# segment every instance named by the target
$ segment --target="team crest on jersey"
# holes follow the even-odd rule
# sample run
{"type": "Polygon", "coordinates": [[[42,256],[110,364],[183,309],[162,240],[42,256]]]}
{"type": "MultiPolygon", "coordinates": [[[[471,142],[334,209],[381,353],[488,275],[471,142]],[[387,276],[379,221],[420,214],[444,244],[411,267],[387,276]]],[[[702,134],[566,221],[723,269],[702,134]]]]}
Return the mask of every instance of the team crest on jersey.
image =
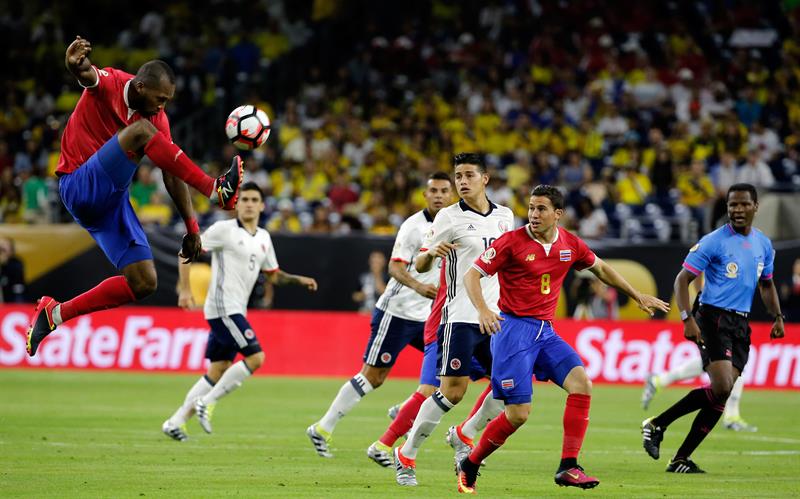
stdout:
{"type": "Polygon", "coordinates": [[[489,264],[490,264],[492,259],[496,256],[496,252],[495,248],[491,247],[490,247],[482,254],[480,258],[484,263],[489,264]]]}
{"type": "Polygon", "coordinates": [[[531,253],[532,254],[528,254],[525,259],[526,262],[531,262],[535,260],[535,254],[531,253]]]}
{"type": "Polygon", "coordinates": [[[514,380],[512,379],[504,379],[502,380],[501,381],[501,387],[504,389],[513,389],[515,385],[514,384],[514,380]]]}
{"type": "Polygon", "coordinates": [[[433,228],[434,227],[431,227],[426,234],[425,238],[433,238],[435,232],[433,228]]]}
{"type": "Polygon", "coordinates": [[[733,279],[738,277],[738,270],[739,270],[738,266],[735,262],[731,262],[727,264],[726,269],[726,277],[733,279]]]}
{"type": "Polygon", "coordinates": [[[248,339],[250,340],[255,338],[255,334],[253,330],[252,329],[248,329],[244,332],[244,336],[248,339]]]}
{"type": "Polygon", "coordinates": [[[392,357],[392,356],[389,352],[385,352],[381,354],[380,358],[381,362],[385,363],[389,363],[391,361],[392,357]]]}
{"type": "Polygon", "coordinates": [[[498,229],[503,233],[507,232],[510,228],[508,222],[504,220],[500,220],[498,223],[498,229]]]}
{"type": "Polygon", "coordinates": [[[456,370],[460,369],[461,365],[461,363],[460,359],[456,358],[455,358],[450,361],[450,366],[452,370],[456,370]]]}
{"type": "Polygon", "coordinates": [[[700,245],[699,242],[692,247],[690,248],[689,252],[691,253],[697,251],[700,245]]]}
{"type": "Polygon", "coordinates": [[[560,250],[559,253],[559,260],[563,262],[567,262],[571,261],[572,257],[572,251],[568,249],[566,250],[560,250]]]}

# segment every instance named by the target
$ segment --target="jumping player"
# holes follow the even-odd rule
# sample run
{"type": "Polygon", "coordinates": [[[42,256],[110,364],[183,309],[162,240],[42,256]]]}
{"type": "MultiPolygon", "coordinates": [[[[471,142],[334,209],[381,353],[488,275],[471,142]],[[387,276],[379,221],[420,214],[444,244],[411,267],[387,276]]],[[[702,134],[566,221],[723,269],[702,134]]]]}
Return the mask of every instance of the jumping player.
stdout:
{"type": "Polygon", "coordinates": [[[564,197],[557,188],[540,184],[531,191],[527,225],[501,237],[476,259],[464,277],[464,286],[478,313],[480,333],[491,335],[493,396],[505,401],[505,410],[488,424],[476,448],[460,463],[458,473],[458,491],[474,494],[478,469],[483,459],[503,445],[507,438],[526,422],[530,412],[533,389],[532,374],[540,381],[551,380],[568,392],[563,420],[564,429],[561,461],[554,480],[558,485],[591,488],[599,484],[598,479],[586,475],[577,460],[588,424],[591,395],[591,384],[580,358],[572,347],[562,340],[553,329],[552,322],[564,278],[571,267],[590,270],[603,282],[624,292],[644,310],[652,315],[654,310],[669,311],[668,304],[654,297],[640,293],[611,267],[596,256],[580,238],[557,226],[564,209],[564,197]],[[500,289],[500,316],[488,306],[481,290],[481,279],[499,275],[500,289]]]}
{"type": "Polygon", "coordinates": [[[153,293],[157,286],[157,278],[149,243],[130,203],[128,189],[142,155],[146,155],[163,170],[164,183],[187,227],[182,246],[182,256],[191,262],[200,252],[199,228],[192,209],[187,184],[213,199],[224,209],[233,210],[243,175],[242,160],[236,155],[229,171],[216,179],[208,176],[171,141],[170,126],[163,108],[175,93],[175,75],[164,61],[155,60],[144,63],[135,76],[113,68],[100,69],[90,63],[91,44],[78,36],[66,50],[65,65],[85,89],[64,130],[57,172],[61,199],[77,223],[88,230],[108,259],[123,274],[105,280],[94,288],[62,304],[47,295],[38,301],[27,336],[27,354],[34,356],[42,340],[60,324],[78,316],[140,300],[153,293]]]}

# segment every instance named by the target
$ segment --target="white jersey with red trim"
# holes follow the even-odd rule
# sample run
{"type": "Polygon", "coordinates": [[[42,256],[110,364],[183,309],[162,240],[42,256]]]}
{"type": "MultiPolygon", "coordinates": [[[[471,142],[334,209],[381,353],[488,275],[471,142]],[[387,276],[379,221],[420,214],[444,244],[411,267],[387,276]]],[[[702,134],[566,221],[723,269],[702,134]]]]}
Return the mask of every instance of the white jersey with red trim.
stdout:
{"type": "Polygon", "coordinates": [[[279,269],[274,247],[268,232],[262,228],[257,228],[255,235],[248,232],[238,219],[216,222],[201,234],[202,248],[212,253],[211,278],[204,306],[205,319],[213,319],[238,314],[246,316],[247,306],[251,292],[260,272],[275,272],[279,269]]]}
{"type": "MultiPolygon", "coordinates": [[[[426,209],[412,215],[401,225],[396,238],[391,257],[392,261],[403,262],[412,278],[425,284],[437,285],[439,280],[439,272],[438,267],[421,274],[416,271],[414,263],[422,245],[423,239],[434,221],[426,209]]],[[[384,292],[377,302],[376,307],[393,316],[412,321],[425,322],[430,312],[432,300],[421,295],[412,289],[401,284],[396,279],[391,278],[384,292]]]]}
{"type": "MultiPolygon", "coordinates": [[[[453,323],[478,323],[478,312],[470,301],[463,283],[463,278],[474,262],[497,238],[514,228],[514,215],[510,209],[490,202],[490,207],[487,213],[481,214],[472,209],[463,200],[440,211],[424,241],[421,251],[426,251],[442,242],[454,243],[457,249],[451,251],[447,257],[445,277],[447,285],[447,295],[442,311],[442,324],[453,323]]],[[[497,276],[493,275],[480,280],[484,298],[490,309],[499,314],[498,302],[500,290],[497,276]]]]}

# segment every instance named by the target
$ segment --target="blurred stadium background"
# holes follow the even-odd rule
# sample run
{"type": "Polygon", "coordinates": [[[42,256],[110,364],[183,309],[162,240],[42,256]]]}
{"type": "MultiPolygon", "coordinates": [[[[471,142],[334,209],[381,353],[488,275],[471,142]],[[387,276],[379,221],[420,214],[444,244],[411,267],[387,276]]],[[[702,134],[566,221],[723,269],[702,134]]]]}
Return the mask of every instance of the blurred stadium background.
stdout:
{"type": "MultiPolygon", "coordinates": [[[[0,368],[50,367],[195,372],[202,367],[203,320],[200,313],[175,310],[176,253],[183,229],[155,168],[144,160],[130,195],[153,245],[159,277],[159,291],[139,308],[129,307],[67,324],[33,362],[25,358],[22,340],[32,306],[26,305],[45,293],[67,299],[115,272],[88,235],[74,224],[58,198],[55,172],[62,129],[81,93],[64,66],[65,47],[78,34],[93,43],[92,63],[134,71],[145,61],[159,57],[173,66],[179,79],[175,98],[167,107],[175,141],[210,173],[217,173],[237,152],[224,139],[224,117],[235,107],[248,102],[266,111],[274,124],[267,145],[245,156],[248,179],[260,184],[268,196],[262,223],[273,235],[281,268],[314,276],[321,285],[315,296],[258,282],[251,298],[256,330],[267,350],[267,375],[350,375],[358,367],[376,284],[385,279],[385,263],[397,228],[406,216],[421,208],[424,180],[432,171],[450,171],[453,152],[483,150],[490,166],[490,199],[511,207],[523,224],[530,187],[543,182],[560,186],[570,205],[564,222],[641,289],[671,299],[672,281],[689,246],[725,221],[724,192],[735,181],[757,184],[761,203],[756,225],[772,238],[777,252],[775,278],[789,322],[800,320],[800,2],[793,0],[755,2],[732,0],[653,1],[449,0],[374,2],[362,0],[260,0],[221,2],[7,2],[0,16],[0,90],[5,94],[0,119],[0,280],[4,305],[0,306],[0,368]]],[[[696,353],[683,340],[676,314],[646,323],[622,297],[583,276],[572,276],[562,292],[559,315],[566,339],[577,344],[597,382],[638,384],[649,371],[667,368],[696,353]]],[[[800,340],[793,324],[783,342],[768,344],[765,326],[755,327],[753,359],[746,373],[752,386],[789,389],[754,395],[760,403],[796,406],[800,379],[800,340]]],[[[13,425],[0,424],[0,439],[26,447],[20,459],[35,461],[38,447],[25,443],[37,436],[37,402],[63,388],[53,377],[38,373],[41,382],[0,405],[0,422],[24,422],[16,434],[13,425]]],[[[798,465],[798,435],[774,428],[758,448],[798,465]]],[[[638,419],[635,388],[608,387],[611,408],[627,404],[638,419]]],[[[194,200],[202,228],[227,216],[198,195],[194,200]]],[[[93,386],[120,376],[93,371],[70,379],[93,386]]],[[[176,398],[189,378],[151,375],[154,383],[172,386],[176,398]]],[[[396,374],[415,377],[417,354],[404,354],[396,374]]],[[[209,267],[196,263],[192,281],[202,299],[209,267]]],[[[125,447],[161,423],[140,418],[141,431],[125,436],[125,447]]],[[[47,421],[56,427],[81,425],[82,411],[74,410],[66,418],[47,421]]],[[[750,471],[750,486],[772,468],[765,464],[750,471]]],[[[19,371],[0,370],[0,380],[19,384],[19,371]]],[[[782,423],[763,410],[762,432],[782,423]]],[[[253,385],[234,397],[259,397],[253,385]]],[[[309,406],[317,413],[327,401],[324,395],[309,406]]],[[[757,298],[753,318],[767,319],[757,298]]],[[[777,480],[792,495],[798,486],[777,480]]],[[[358,420],[380,428],[384,420],[358,420]]],[[[638,498],[657,491],[638,489],[638,498]]]]}

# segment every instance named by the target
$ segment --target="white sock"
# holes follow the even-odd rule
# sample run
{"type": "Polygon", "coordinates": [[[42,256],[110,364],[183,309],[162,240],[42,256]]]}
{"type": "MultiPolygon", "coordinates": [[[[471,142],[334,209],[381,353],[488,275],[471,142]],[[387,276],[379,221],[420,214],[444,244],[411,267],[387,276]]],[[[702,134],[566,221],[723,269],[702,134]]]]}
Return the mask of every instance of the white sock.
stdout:
{"type": "Polygon", "coordinates": [[[703,373],[702,359],[698,358],[694,358],[676,367],[669,371],[658,376],[658,382],[661,387],[665,387],[670,385],[675,382],[699,376],[703,373]]]}
{"type": "Polygon", "coordinates": [[[237,389],[247,377],[249,377],[252,373],[243,360],[234,364],[224,372],[222,376],[210,392],[202,397],[202,402],[208,405],[217,403],[217,400],[237,389]]]}
{"type": "Polygon", "coordinates": [[[53,323],[57,326],[63,323],[63,321],[61,315],[61,304],[57,304],[53,309],[51,313],[51,317],[53,321],[53,323]]]}
{"type": "Polygon", "coordinates": [[[461,432],[466,438],[474,439],[477,433],[483,430],[489,422],[500,414],[504,408],[504,401],[493,398],[490,393],[484,399],[483,403],[476,413],[461,426],[461,432]]]}
{"type": "Polygon", "coordinates": [[[318,423],[321,428],[328,433],[332,433],[338,421],[351,411],[365,395],[373,390],[372,386],[364,375],[359,373],[343,384],[326,413],[318,423]]]}
{"type": "Polygon", "coordinates": [[[723,419],[728,419],[740,417],[739,407],[744,385],[744,379],[741,375],[736,381],[733,387],[726,403],[723,415],[723,419]]]}
{"type": "Polygon", "coordinates": [[[439,423],[444,414],[455,406],[438,390],[434,394],[423,402],[413,424],[406,441],[401,450],[403,456],[410,459],[415,459],[419,448],[430,435],[439,423]]]}
{"type": "Polygon", "coordinates": [[[186,423],[186,421],[194,414],[194,404],[196,400],[210,391],[214,386],[204,374],[195,384],[194,384],[188,392],[183,403],[170,418],[170,422],[176,426],[180,426],[186,423]]]}

